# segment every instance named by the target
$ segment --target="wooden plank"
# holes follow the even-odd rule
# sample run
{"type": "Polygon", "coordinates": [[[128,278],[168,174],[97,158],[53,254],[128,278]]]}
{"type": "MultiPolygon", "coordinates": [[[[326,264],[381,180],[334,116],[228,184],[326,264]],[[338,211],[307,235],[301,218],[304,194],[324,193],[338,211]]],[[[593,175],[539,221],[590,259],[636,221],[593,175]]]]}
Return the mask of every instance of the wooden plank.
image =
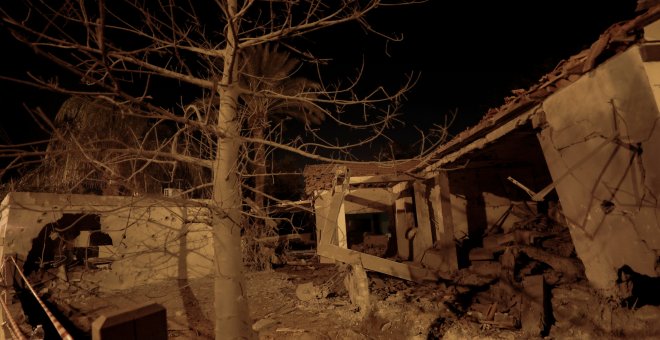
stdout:
{"type": "Polygon", "coordinates": [[[404,174],[397,174],[399,175],[391,174],[386,175],[361,176],[351,177],[350,180],[351,185],[357,184],[380,183],[391,183],[412,181],[416,179],[410,175],[404,174]]]}
{"type": "Polygon", "coordinates": [[[437,275],[433,272],[425,268],[398,262],[363,253],[357,251],[341,248],[337,246],[328,244],[320,244],[316,250],[319,255],[349,264],[361,264],[364,268],[400,278],[413,281],[437,280],[437,275]]]}
{"type": "Polygon", "coordinates": [[[391,188],[382,187],[378,188],[352,188],[349,193],[347,193],[344,199],[344,202],[346,214],[370,214],[387,212],[393,209],[394,199],[391,188]]]}

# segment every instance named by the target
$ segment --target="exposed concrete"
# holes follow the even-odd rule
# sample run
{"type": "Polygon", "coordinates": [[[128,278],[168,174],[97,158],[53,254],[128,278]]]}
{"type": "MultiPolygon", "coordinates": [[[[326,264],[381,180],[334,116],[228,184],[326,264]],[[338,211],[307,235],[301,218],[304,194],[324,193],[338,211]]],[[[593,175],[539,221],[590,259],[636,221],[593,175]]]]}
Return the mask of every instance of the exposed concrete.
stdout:
{"type": "Polygon", "coordinates": [[[657,126],[659,115],[654,89],[656,80],[660,78],[656,64],[644,65],[639,47],[635,46],[612,58],[571,85],[550,96],[543,104],[545,118],[538,137],[563,208],[578,255],[585,265],[587,278],[598,289],[613,289],[618,271],[625,263],[641,274],[657,276],[658,256],[660,252],[660,224],[657,198],[660,192],[660,133],[657,126]]]}
{"type": "MultiPolygon", "coordinates": [[[[16,254],[19,259],[25,260],[33,246],[33,240],[38,237],[46,224],[55,223],[67,214],[84,214],[100,216],[100,231],[110,236],[113,245],[104,247],[112,251],[110,269],[91,272],[86,275],[86,279],[95,281],[101,289],[119,289],[172,278],[187,279],[200,277],[213,273],[213,255],[211,229],[208,223],[208,213],[201,202],[167,201],[157,198],[53,194],[14,192],[7,195],[1,204],[0,233],[4,240],[0,254],[16,254]]],[[[69,229],[86,228],[90,226],[77,225],[69,229]]]]}
{"type": "MultiPolygon", "coordinates": [[[[371,230],[378,234],[387,231],[396,240],[387,246],[393,251],[396,245],[396,253],[401,258],[420,263],[426,252],[432,250],[444,252],[442,263],[440,270],[449,271],[457,269],[457,261],[447,179],[446,174],[442,183],[445,191],[441,190],[439,184],[427,187],[422,181],[411,185],[407,182],[410,176],[398,176],[395,180],[401,180],[398,184],[384,183],[377,187],[364,188],[359,186],[374,179],[371,177],[358,178],[356,186],[352,187],[354,178],[349,178],[346,184],[339,175],[333,182],[343,184],[336,184],[333,190],[316,191],[314,202],[318,239],[317,252],[321,257],[321,261],[327,263],[336,260],[348,263],[361,263],[368,269],[411,280],[418,280],[436,277],[432,272],[412,264],[401,263],[357,251],[346,249],[352,226],[347,221],[354,222],[350,215],[369,214],[377,214],[387,221],[379,220],[379,230],[371,230]],[[418,214],[426,212],[426,217],[420,218],[418,214]]],[[[372,185],[381,182],[369,182],[372,185]]],[[[428,182],[438,182],[434,179],[428,182]]]]}

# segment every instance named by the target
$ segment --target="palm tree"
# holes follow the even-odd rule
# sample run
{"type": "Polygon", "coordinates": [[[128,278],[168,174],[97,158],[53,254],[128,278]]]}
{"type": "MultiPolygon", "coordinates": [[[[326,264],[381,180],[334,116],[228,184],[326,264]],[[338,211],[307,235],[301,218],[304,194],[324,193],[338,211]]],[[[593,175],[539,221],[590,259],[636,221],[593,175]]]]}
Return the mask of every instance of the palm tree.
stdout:
{"type": "MultiPolygon", "coordinates": [[[[247,122],[250,136],[256,139],[266,139],[266,132],[273,126],[272,122],[292,118],[309,125],[319,125],[324,119],[324,114],[321,108],[314,103],[316,96],[315,91],[321,89],[319,84],[304,77],[295,75],[301,64],[299,60],[292,58],[288,52],[278,50],[278,44],[271,45],[258,45],[244,51],[244,65],[241,71],[240,82],[242,87],[248,90],[248,94],[243,96],[243,108],[246,112],[247,122]],[[281,96],[275,97],[267,96],[271,93],[276,93],[281,96]]],[[[263,144],[255,143],[251,148],[253,152],[252,165],[255,178],[254,188],[254,201],[257,209],[261,210],[264,206],[264,194],[267,164],[266,160],[267,150],[263,144]]]]}
{"type": "Polygon", "coordinates": [[[56,114],[53,123],[53,131],[46,158],[41,167],[29,173],[22,179],[23,185],[43,191],[79,193],[85,194],[128,195],[137,193],[160,194],[163,186],[179,185],[189,188],[209,180],[210,176],[202,167],[189,163],[180,164],[173,162],[166,163],[154,162],[107,151],[114,149],[131,149],[152,148],[170,138],[180,138],[176,145],[180,154],[193,153],[202,146],[190,142],[185,134],[175,135],[170,127],[160,124],[156,124],[144,118],[123,112],[106,100],[82,96],[72,96],[64,102],[56,114]]]}
{"type": "Polygon", "coordinates": [[[46,158],[40,167],[29,173],[22,179],[23,185],[35,187],[40,190],[55,192],[121,194],[119,181],[131,166],[126,163],[110,161],[116,156],[104,151],[120,146],[134,145],[146,127],[146,121],[130,116],[122,114],[107,101],[83,96],[74,96],[65,100],[56,114],[53,122],[51,140],[48,145],[46,158]]]}
{"type": "MultiPolygon", "coordinates": [[[[289,119],[295,119],[307,125],[318,125],[324,120],[324,114],[321,108],[315,105],[313,101],[316,97],[315,91],[319,89],[320,85],[304,77],[295,75],[300,67],[300,61],[290,57],[289,53],[278,50],[278,45],[258,45],[243,51],[242,59],[244,63],[239,78],[240,83],[246,94],[242,96],[241,109],[247,125],[247,135],[257,140],[273,139],[271,135],[278,125],[289,119]],[[278,97],[268,96],[276,92],[278,97]]],[[[244,262],[256,269],[269,268],[272,260],[270,254],[274,249],[264,249],[255,239],[275,232],[275,226],[264,212],[267,170],[267,156],[270,152],[264,144],[256,142],[247,146],[249,151],[248,161],[254,180],[252,189],[254,202],[252,207],[258,217],[249,219],[245,229],[244,262]]]]}

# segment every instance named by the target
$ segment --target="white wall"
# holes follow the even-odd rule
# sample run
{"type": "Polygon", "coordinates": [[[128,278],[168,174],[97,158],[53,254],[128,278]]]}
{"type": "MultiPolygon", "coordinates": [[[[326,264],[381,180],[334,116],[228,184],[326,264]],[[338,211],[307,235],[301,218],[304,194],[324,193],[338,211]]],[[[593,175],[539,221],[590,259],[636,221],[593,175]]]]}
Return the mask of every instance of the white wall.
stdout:
{"type": "Polygon", "coordinates": [[[25,259],[32,246],[32,241],[46,224],[55,222],[66,213],[81,213],[96,214],[100,216],[101,231],[107,233],[112,239],[113,262],[110,270],[92,271],[84,274],[87,280],[94,281],[103,289],[120,289],[161,280],[177,278],[195,278],[213,273],[213,254],[211,228],[208,224],[208,210],[200,203],[188,202],[186,208],[182,202],[167,201],[159,196],[154,198],[55,194],[15,192],[10,194],[3,200],[0,210],[0,235],[5,238],[0,254],[17,254],[19,258],[25,259]]]}

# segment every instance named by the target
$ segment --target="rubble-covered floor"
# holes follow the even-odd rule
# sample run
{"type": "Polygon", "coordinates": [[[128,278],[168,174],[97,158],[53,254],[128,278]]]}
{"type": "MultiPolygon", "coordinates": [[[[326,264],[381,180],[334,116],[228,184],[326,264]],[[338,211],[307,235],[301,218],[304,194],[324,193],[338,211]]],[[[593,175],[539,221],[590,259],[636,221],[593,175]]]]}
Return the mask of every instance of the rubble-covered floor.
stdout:
{"type": "MultiPolygon", "coordinates": [[[[618,295],[606,297],[591,289],[585,278],[583,265],[576,257],[569,233],[564,225],[548,215],[512,208],[511,213],[523,218],[507,228],[496,225],[488,229],[480,245],[459,244],[460,256],[468,260],[459,271],[433,281],[411,282],[375,272],[366,272],[366,280],[359,281],[361,270],[344,264],[320,264],[313,250],[288,250],[275,259],[278,264],[273,270],[246,272],[251,316],[261,339],[535,339],[655,339],[660,338],[660,309],[657,296],[658,281],[638,281],[634,273],[621,273],[618,295]],[[368,302],[359,284],[366,281],[369,287],[368,302]]],[[[120,291],[102,292],[92,283],[95,271],[104,270],[72,267],[65,274],[61,266],[31,276],[37,290],[63,315],[77,328],[75,339],[88,339],[92,322],[101,315],[132,307],[147,302],[158,302],[167,309],[169,339],[213,339],[213,278],[209,276],[197,279],[163,282],[120,291]]],[[[29,325],[18,300],[14,297],[9,306],[25,334],[29,335],[36,320],[29,325]]]]}
{"type": "MultiPolygon", "coordinates": [[[[456,281],[415,283],[372,272],[368,272],[372,312],[365,316],[351,303],[343,283],[346,267],[342,265],[322,264],[311,261],[305,265],[288,265],[273,270],[247,273],[247,283],[251,314],[261,339],[522,339],[541,338],[528,335],[514,325],[508,326],[508,320],[516,320],[514,300],[499,280],[481,276],[468,269],[461,270],[455,277],[456,281]],[[486,321],[489,306],[503,296],[508,297],[510,304],[496,312],[498,316],[486,321]]],[[[50,283],[41,287],[41,292],[49,295],[51,300],[67,303],[70,307],[65,312],[78,325],[87,324],[93,316],[108,311],[125,308],[147,301],[155,301],[167,307],[169,339],[197,339],[212,338],[213,303],[212,278],[206,277],[188,282],[173,282],[154,284],[116,293],[104,293],[72,287],[65,283],[50,283]]],[[[550,289],[551,323],[546,339],[658,338],[660,334],[660,307],[647,305],[642,307],[623,307],[599,297],[584,280],[567,284],[558,284],[550,289]]],[[[27,335],[31,328],[22,317],[18,319],[27,335]]],[[[11,307],[15,312],[21,304],[15,303],[11,307]]]]}

